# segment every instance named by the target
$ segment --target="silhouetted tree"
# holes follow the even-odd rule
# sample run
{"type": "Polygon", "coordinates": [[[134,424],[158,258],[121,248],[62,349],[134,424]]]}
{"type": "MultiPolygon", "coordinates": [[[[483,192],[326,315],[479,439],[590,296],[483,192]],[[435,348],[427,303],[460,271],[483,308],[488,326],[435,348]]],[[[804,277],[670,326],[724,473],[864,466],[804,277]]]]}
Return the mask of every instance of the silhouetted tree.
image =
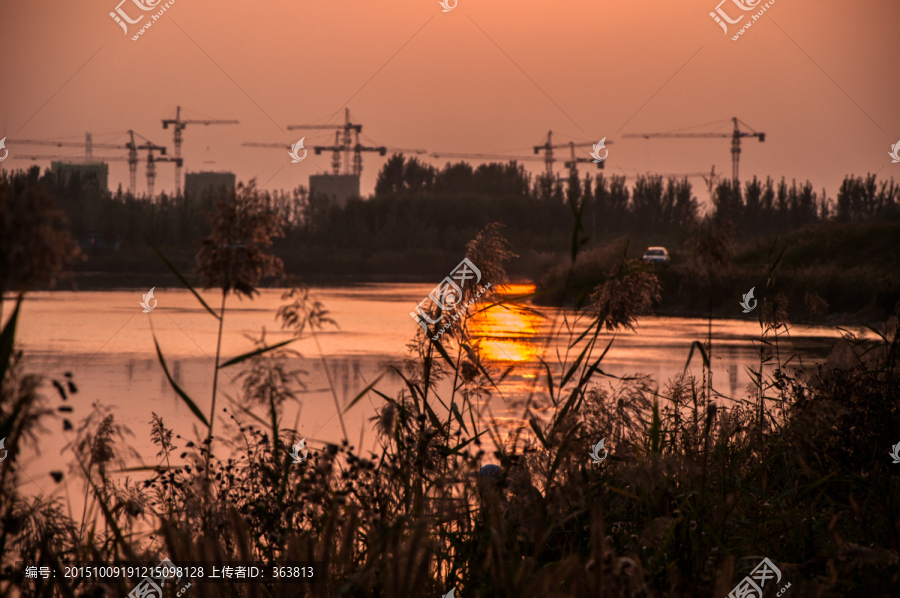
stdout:
{"type": "Polygon", "coordinates": [[[581,205],[582,191],[581,183],[577,175],[577,171],[576,173],[571,173],[567,179],[566,194],[566,199],[572,206],[577,206],[581,205]]]}
{"type": "Polygon", "coordinates": [[[530,177],[523,167],[514,162],[504,164],[494,163],[480,165],[475,171],[473,177],[475,188],[478,192],[497,197],[507,196],[527,197],[530,192],[531,183],[530,177]]]}
{"type": "Polygon", "coordinates": [[[612,175],[608,180],[602,173],[596,180],[594,194],[597,218],[603,231],[617,231],[625,228],[628,213],[629,191],[626,185],[626,180],[625,176],[612,175]]]}
{"type": "Polygon", "coordinates": [[[844,222],[859,221],[877,216],[884,219],[897,219],[900,215],[900,189],[893,180],[881,182],[880,190],[877,184],[875,175],[870,174],[864,179],[860,177],[846,177],[841,186],[838,193],[835,218],[839,221],[844,222]]]}
{"type": "Polygon", "coordinates": [[[438,172],[435,178],[434,189],[436,193],[446,194],[459,193],[469,193],[477,191],[472,167],[468,163],[462,162],[456,164],[452,164],[448,162],[445,167],[438,172]]]}
{"type": "Polygon", "coordinates": [[[384,195],[392,193],[396,194],[404,191],[404,171],[405,157],[401,154],[394,154],[384,165],[378,175],[375,188],[375,195],[384,195]]]}
{"type": "Polygon", "coordinates": [[[420,163],[417,158],[413,157],[406,162],[404,169],[404,191],[411,193],[421,193],[430,192],[433,188],[436,172],[433,166],[426,164],[420,163]]]}
{"type": "Polygon", "coordinates": [[[740,185],[730,179],[725,181],[720,182],[716,188],[713,198],[714,213],[716,217],[734,223],[740,222],[744,214],[744,205],[740,185]]]}
{"type": "Polygon", "coordinates": [[[670,221],[672,225],[676,226],[684,230],[688,229],[696,223],[698,219],[698,203],[696,198],[694,197],[692,187],[686,178],[679,181],[670,178],[667,189],[667,194],[673,195],[673,213],[670,221]]]}
{"type": "Polygon", "coordinates": [[[55,204],[54,200],[38,182],[40,167],[33,167],[28,172],[4,173],[0,179],[0,319],[2,321],[3,293],[8,290],[29,290],[40,284],[54,282],[68,264],[75,260],[79,254],[78,248],[66,229],[67,222],[64,214],[55,204]]]}
{"type": "Polygon", "coordinates": [[[639,176],[635,182],[632,194],[631,214],[633,224],[632,229],[642,228],[654,232],[659,231],[666,218],[665,209],[663,203],[662,176],[639,176]]]}

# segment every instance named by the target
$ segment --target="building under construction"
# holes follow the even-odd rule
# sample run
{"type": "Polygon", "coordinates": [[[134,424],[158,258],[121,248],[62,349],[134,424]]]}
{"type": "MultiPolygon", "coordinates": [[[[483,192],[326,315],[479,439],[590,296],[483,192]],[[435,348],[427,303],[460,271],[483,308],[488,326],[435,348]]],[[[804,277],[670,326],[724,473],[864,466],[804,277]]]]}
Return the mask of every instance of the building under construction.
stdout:
{"type": "Polygon", "coordinates": [[[235,189],[236,181],[236,174],[229,172],[199,172],[195,173],[186,173],[185,178],[185,194],[194,197],[199,197],[206,193],[225,194],[235,189]]]}
{"type": "MultiPolygon", "coordinates": [[[[51,160],[51,172],[62,172],[67,180],[72,172],[78,172],[83,174],[94,173],[105,191],[108,187],[108,161],[124,161],[128,163],[129,171],[129,192],[136,196],[136,187],[138,160],[138,150],[147,150],[147,195],[153,198],[156,173],[156,164],[162,162],[175,162],[178,169],[182,164],[181,158],[166,157],[166,147],[154,144],[145,138],[143,144],[138,144],[134,136],[143,137],[133,131],[128,130],[130,141],[124,144],[106,143],[93,143],[91,133],[86,133],[84,147],[85,153],[84,162],[78,163],[55,161],[59,159],[69,160],[70,156],[62,155],[35,155],[17,154],[16,158],[35,160],[51,160]],[[128,150],[128,156],[112,156],[94,157],[93,148],[128,150]],[[158,156],[153,155],[154,151],[160,152],[158,156]]],[[[81,147],[81,143],[63,140],[43,140],[17,139],[9,141],[12,145],[35,145],[65,147],[81,147]]]]}
{"type": "MultiPolygon", "coordinates": [[[[379,146],[365,146],[360,143],[361,123],[351,123],[349,107],[345,111],[345,124],[320,124],[288,125],[287,130],[319,130],[326,129],[335,130],[335,141],[333,145],[314,145],[313,150],[316,156],[326,152],[332,152],[332,174],[310,175],[309,182],[310,197],[330,197],[337,205],[344,207],[351,197],[360,197],[360,178],[363,167],[362,152],[373,152],[385,157],[387,152],[425,154],[425,149],[409,149],[379,146]],[[339,172],[343,161],[343,175],[339,172]]],[[[291,152],[298,148],[304,151],[303,157],[298,160],[305,159],[304,136],[296,144],[288,143],[270,143],[244,142],[242,146],[285,149],[291,152]]]]}
{"type": "Polygon", "coordinates": [[[82,181],[94,175],[101,190],[105,191],[108,190],[108,164],[101,162],[79,163],[74,163],[58,161],[51,161],[51,173],[60,173],[67,184],[72,174],[78,172],[82,181]]]}
{"type": "Polygon", "coordinates": [[[343,208],[351,197],[360,197],[360,177],[352,174],[322,174],[318,175],[310,175],[309,179],[310,193],[310,197],[329,197],[338,205],[343,208]]]}

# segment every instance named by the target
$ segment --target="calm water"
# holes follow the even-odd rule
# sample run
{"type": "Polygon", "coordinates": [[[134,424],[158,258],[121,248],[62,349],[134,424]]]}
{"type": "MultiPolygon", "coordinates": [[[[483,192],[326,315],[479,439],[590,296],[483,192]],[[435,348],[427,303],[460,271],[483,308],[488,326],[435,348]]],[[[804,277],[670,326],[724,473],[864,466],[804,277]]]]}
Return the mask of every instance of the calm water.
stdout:
{"type": "MultiPolygon", "coordinates": [[[[168,384],[156,356],[153,339],[154,332],[174,378],[208,415],[218,322],[185,290],[156,288],[157,308],[145,315],[138,303],[146,291],[50,292],[30,294],[23,307],[18,330],[19,347],[26,351],[28,369],[62,381],[64,372],[71,371],[80,391],[66,403],[75,408],[69,419],[77,426],[95,402],[112,407],[118,421],[135,434],[128,439],[136,454],[131,465],[158,463],[149,438],[151,413],[158,413],[175,433],[196,440],[199,423],[168,384]]],[[[287,407],[281,427],[297,429],[313,449],[343,436],[325,371],[326,365],[342,406],[378,374],[387,370],[377,387],[391,397],[403,386],[400,377],[386,366],[401,367],[417,325],[408,314],[434,287],[429,284],[379,284],[355,287],[313,289],[312,295],[324,304],[339,327],[318,334],[322,354],[311,337],[291,345],[302,355],[290,364],[307,372],[299,406],[287,407]]],[[[516,425],[519,412],[511,405],[527,395],[539,375],[534,363],[541,357],[558,369],[557,353],[564,354],[565,344],[548,343],[549,327],[563,325],[565,314],[541,307],[537,315],[522,310],[495,309],[478,316],[472,323],[488,367],[497,372],[516,366],[490,402],[490,411],[498,425],[516,425]]],[[[602,370],[611,375],[648,374],[662,385],[684,367],[692,341],[706,339],[707,322],[695,319],[643,317],[636,332],[619,333],[603,363],[602,370]]],[[[738,320],[714,321],[713,371],[716,389],[729,396],[742,395],[749,380],[745,369],[759,360],[752,341],[759,333],[758,323],[738,320]]],[[[250,338],[264,330],[269,344],[290,338],[275,321],[275,311],[282,303],[280,290],[265,290],[253,301],[228,298],[222,353],[224,360],[255,348],[250,338]]],[[[24,490],[49,494],[64,492],[47,475],[72,460],[62,448],[75,437],[74,431],[62,432],[62,424],[54,421],[40,443],[40,455],[29,452],[19,456],[32,483],[24,490]]],[[[831,328],[797,328],[788,342],[807,366],[824,359],[838,334],[831,328]]],[[[344,415],[351,444],[371,451],[377,441],[367,422],[383,400],[372,393],[344,415]]],[[[241,365],[221,371],[219,406],[228,407],[243,394],[237,376],[241,365]]],[[[64,404],[50,385],[43,388],[49,406],[64,404]]],[[[217,437],[229,436],[225,418],[216,420],[217,437]]],[[[217,306],[221,296],[212,292],[203,294],[208,304],[217,306]]],[[[700,356],[694,356],[694,371],[700,371],[700,356]]],[[[447,383],[437,390],[448,396],[447,383]]]]}

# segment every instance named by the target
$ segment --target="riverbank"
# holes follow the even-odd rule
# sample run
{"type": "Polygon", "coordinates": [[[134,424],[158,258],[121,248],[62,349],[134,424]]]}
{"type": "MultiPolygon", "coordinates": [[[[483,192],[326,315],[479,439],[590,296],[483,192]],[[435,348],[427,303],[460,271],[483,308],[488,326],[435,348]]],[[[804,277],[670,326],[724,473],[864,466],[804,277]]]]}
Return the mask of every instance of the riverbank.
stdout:
{"type": "MultiPolygon", "coordinates": [[[[882,322],[892,315],[900,298],[900,222],[828,223],[804,228],[784,237],[748,237],[731,244],[729,264],[710,273],[697,264],[683,235],[622,235],[588,244],[580,253],[570,275],[567,297],[556,290],[564,287],[570,267],[564,253],[517,249],[521,255],[510,264],[510,279],[520,283],[535,283],[538,294],[533,301],[540,305],[570,305],[577,293],[591,286],[624,257],[637,260],[648,245],[667,245],[673,262],[668,267],[652,267],[661,285],[661,300],[653,307],[654,314],[672,317],[758,319],[756,311],[745,315],[738,304],[752,287],[756,301],[782,294],[786,299],[793,322],[826,325],[882,322]],[[825,303],[811,313],[809,301],[819,296],[825,303]],[[767,286],[771,265],[776,275],[774,293],[767,286]]],[[[458,254],[447,252],[410,262],[377,251],[359,261],[324,269],[305,258],[283,254],[287,274],[312,287],[354,287],[371,284],[438,284],[442,273],[458,259],[458,254]]],[[[136,253],[108,250],[86,251],[85,257],[66,277],[58,281],[54,289],[88,291],[180,286],[180,282],[147,246],[136,253]]],[[[190,279],[192,255],[166,252],[172,261],[190,279]]]]}
{"type": "MultiPolygon", "coordinates": [[[[746,238],[730,246],[730,260],[710,271],[704,268],[686,244],[669,248],[671,265],[650,267],[659,280],[661,300],[654,307],[654,314],[668,316],[758,319],[758,313],[745,314],[739,304],[745,294],[754,288],[754,298],[759,302],[782,295],[793,321],[829,325],[856,322],[883,322],[894,313],[900,299],[900,223],[871,222],[850,224],[832,223],[814,225],[800,230],[785,238],[746,238]]],[[[547,270],[539,279],[538,290],[548,292],[537,299],[540,304],[558,304],[573,300],[580,290],[593,286],[624,257],[638,260],[647,246],[661,244],[650,237],[636,238],[622,236],[581,252],[571,272],[568,264],[559,264],[547,270]],[[567,277],[571,291],[566,295],[552,290],[563,288],[567,277]]]]}

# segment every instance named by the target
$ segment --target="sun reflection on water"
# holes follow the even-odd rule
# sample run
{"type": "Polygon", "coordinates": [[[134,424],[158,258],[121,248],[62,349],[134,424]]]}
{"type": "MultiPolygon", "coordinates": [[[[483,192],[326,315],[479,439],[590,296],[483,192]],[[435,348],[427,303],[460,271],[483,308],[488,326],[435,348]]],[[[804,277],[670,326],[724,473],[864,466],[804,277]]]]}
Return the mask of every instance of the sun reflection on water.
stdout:
{"type": "MultiPolygon", "coordinates": [[[[540,332],[543,319],[532,310],[520,305],[510,304],[498,304],[478,310],[468,322],[472,334],[479,339],[479,345],[482,356],[490,361],[508,364],[517,363],[531,363],[539,357],[539,349],[534,341],[540,332]]],[[[508,285],[497,289],[502,298],[513,297],[529,294],[534,291],[534,285],[508,285]]]]}

